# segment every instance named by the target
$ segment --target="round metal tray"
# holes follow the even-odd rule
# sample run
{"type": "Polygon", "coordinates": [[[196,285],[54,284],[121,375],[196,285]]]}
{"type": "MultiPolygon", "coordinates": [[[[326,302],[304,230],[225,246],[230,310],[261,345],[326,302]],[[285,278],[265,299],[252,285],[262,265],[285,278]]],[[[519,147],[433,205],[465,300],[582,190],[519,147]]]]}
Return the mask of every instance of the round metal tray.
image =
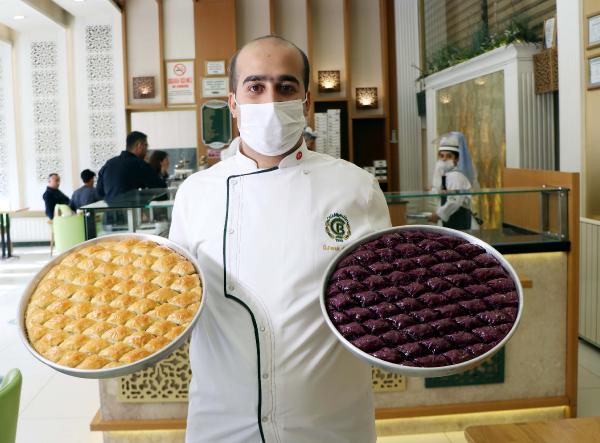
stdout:
{"type": "Polygon", "coordinates": [[[19,334],[23,343],[32,355],[43,363],[65,374],[81,378],[98,379],[116,377],[133,373],[144,369],[167,357],[183,343],[198,320],[204,307],[206,295],[205,290],[205,281],[202,272],[195,259],[185,250],[167,238],[146,234],[127,233],[108,235],[86,241],[60,254],[43,267],[28,285],[23,294],[20,301],[17,313],[19,334]],[[118,241],[132,238],[142,240],[149,240],[168,247],[184,257],[191,262],[199,275],[202,286],[202,295],[199,307],[195,315],[185,330],[176,338],[163,348],[148,356],[132,363],[112,368],[92,370],[73,368],[57,364],[45,358],[34,349],[28,340],[25,325],[25,313],[30,299],[39,283],[48,272],[70,254],[93,244],[109,240],[118,241]]]}
{"type": "Polygon", "coordinates": [[[343,346],[356,356],[367,363],[393,373],[416,377],[438,377],[450,375],[466,371],[479,365],[499,351],[510,339],[518,326],[521,319],[523,307],[523,290],[519,279],[515,271],[508,261],[493,247],[479,239],[463,232],[447,228],[428,225],[408,225],[410,226],[393,227],[370,234],[354,241],[338,253],[325,272],[322,282],[322,290],[320,298],[321,310],[327,324],[343,346]],[[510,331],[496,346],[485,353],[470,360],[457,364],[438,367],[419,367],[405,366],[379,359],[357,348],[341,335],[332,322],[326,308],[325,301],[329,279],[340,261],[362,244],[386,234],[397,232],[404,232],[409,230],[416,230],[432,232],[459,237],[484,248],[490,254],[496,258],[514,281],[519,301],[517,317],[510,331]]]}

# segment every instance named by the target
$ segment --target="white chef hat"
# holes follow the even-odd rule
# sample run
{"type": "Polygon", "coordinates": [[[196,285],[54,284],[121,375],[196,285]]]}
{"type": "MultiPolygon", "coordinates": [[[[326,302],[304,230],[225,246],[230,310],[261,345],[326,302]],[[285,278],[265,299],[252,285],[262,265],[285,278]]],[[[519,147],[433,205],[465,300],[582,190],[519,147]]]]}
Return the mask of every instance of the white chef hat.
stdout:
{"type": "Polygon", "coordinates": [[[456,133],[448,133],[441,136],[439,140],[439,144],[438,151],[450,151],[455,153],[460,154],[460,142],[459,138],[456,133]]]}

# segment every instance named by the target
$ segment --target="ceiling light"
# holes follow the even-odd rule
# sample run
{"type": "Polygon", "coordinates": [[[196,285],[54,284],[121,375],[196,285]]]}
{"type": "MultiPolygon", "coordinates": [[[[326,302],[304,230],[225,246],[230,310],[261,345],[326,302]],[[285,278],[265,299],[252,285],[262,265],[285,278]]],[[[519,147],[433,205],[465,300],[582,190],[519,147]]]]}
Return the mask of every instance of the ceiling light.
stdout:
{"type": "Polygon", "coordinates": [[[13,18],[16,20],[21,20],[25,19],[25,16],[23,15],[15,15],[13,18]]]}

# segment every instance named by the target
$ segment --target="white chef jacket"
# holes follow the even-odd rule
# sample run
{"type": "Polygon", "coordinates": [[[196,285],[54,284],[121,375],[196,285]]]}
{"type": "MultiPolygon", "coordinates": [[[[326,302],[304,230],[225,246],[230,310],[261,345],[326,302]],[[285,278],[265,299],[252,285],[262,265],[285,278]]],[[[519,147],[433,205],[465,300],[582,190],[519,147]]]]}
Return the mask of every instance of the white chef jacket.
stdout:
{"type": "MultiPolygon", "coordinates": [[[[448,220],[460,207],[471,208],[471,200],[469,196],[463,195],[448,195],[445,204],[439,207],[436,211],[436,213],[442,221],[447,222],[448,220]]],[[[463,191],[467,191],[471,189],[471,184],[465,175],[459,169],[454,169],[446,173],[446,190],[450,191],[454,191],[458,190],[463,191]]]]}
{"type": "Polygon", "coordinates": [[[198,261],[205,278],[205,308],[192,333],[190,359],[193,376],[190,387],[186,443],[252,443],[256,442],[313,443],[367,443],[376,441],[370,368],[343,348],[325,324],[319,303],[323,273],[337,252],[349,242],[374,231],[390,226],[388,207],[378,184],[369,173],[345,161],[309,151],[304,144],[282,160],[278,168],[258,169],[254,161],[240,153],[190,177],[179,188],[174,205],[170,239],[187,249],[198,261]]]}

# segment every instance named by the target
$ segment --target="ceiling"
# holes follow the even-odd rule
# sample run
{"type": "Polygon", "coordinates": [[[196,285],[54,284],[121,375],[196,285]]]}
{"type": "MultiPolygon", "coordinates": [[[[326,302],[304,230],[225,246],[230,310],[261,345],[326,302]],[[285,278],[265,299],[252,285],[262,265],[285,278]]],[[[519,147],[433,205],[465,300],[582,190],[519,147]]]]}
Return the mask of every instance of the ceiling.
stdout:
{"type": "Polygon", "coordinates": [[[56,10],[62,9],[74,17],[88,17],[102,15],[109,13],[116,13],[118,8],[112,0],[86,0],[82,1],[70,0],[0,0],[0,23],[12,29],[17,32],[23,32],[32,31],[39,27],[52,26],[57,26],[58,24],[42,12],[45,9],[52,8],[56,10]],[[17,21],[14,17],[20,15],[26,18],[17,21]],[[30,5],[41,5],[35,8],[30,5]]]}

